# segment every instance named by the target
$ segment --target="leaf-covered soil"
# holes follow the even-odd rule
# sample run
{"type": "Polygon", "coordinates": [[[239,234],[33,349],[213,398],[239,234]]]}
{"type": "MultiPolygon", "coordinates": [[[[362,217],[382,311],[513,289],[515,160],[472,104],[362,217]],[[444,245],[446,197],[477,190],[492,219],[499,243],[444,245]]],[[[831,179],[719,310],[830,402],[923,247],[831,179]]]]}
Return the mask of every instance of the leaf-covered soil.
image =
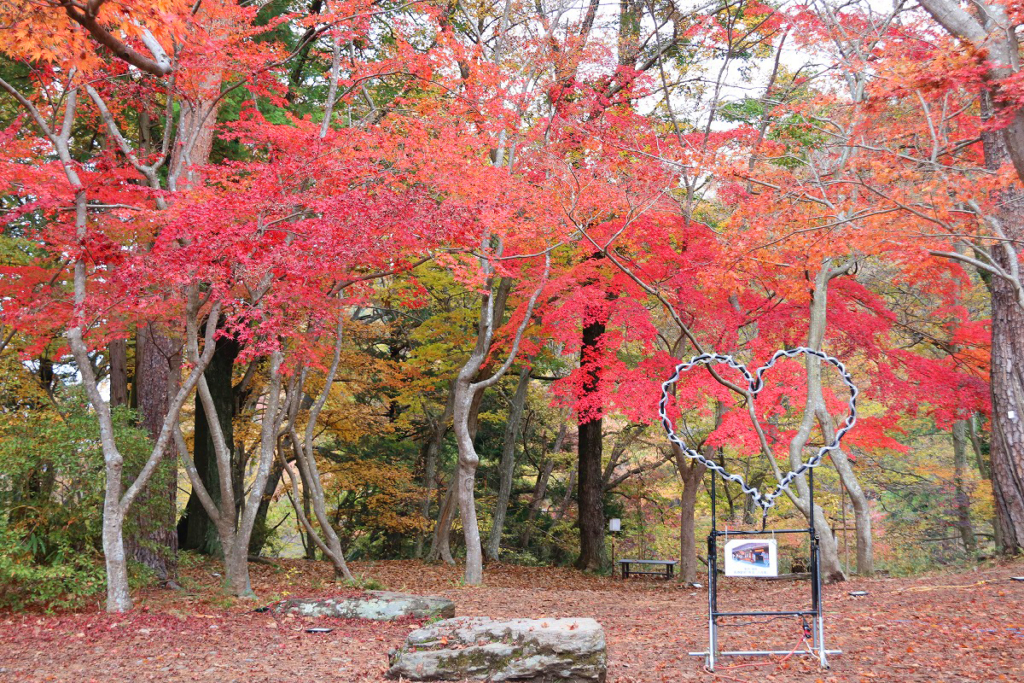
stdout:
{"type": "MultiPolygon", "coordinates": [[[[498,617],[594,617],[606,628],[610,681],[622,683],[674,681],[1024,681],[1024,583],[1008,578],[1024,574],[1024,563],[1006,564],[961,574],[937,574],[909,579],[858,579],[825,588],[827,645],[844,651],[831,658],[832,670],[822,671],[810,657],[727,659],[713,675],[703,670],[703,659],[687,654],[707,647],[707,591],[655,580],[596,577],[561,568],[487,567],[485,587],[460,587],[458,569],[407,562],[353,563],[354,571],[396,590],[452,597],[459,614],[498,617]],[[868,591],[868,596],[850,597],[850,591],[868,591]]],[[[218,567],[204,564],[183,572],[184,591],[149,589],[139,593],[136,610],[126,615],[106,615],[98,607],[67,614],[0,614],[0,682],[206,681],[213,683],[307,682],[311,681],[380,682],[386,667],[386,656],[419,622],[390,623],[284,617],[253,609],[285,597],[338,595],[352,590],[332,590],[327,564],[282,560],[274,566],[252,564],[253,585],[263,602],[236,601],[218,597],[218,567]],[[332,628],[330,633],[307,633],[310,627],[332,628]]],[[[722,579],[720,607],[741,610],[789,609],[809,602],[807,582],[722,579]]],[[[790,617],[722,629],[722,645],[727,649],[794,649],[801,641],[799,620],[790,617]]]]}

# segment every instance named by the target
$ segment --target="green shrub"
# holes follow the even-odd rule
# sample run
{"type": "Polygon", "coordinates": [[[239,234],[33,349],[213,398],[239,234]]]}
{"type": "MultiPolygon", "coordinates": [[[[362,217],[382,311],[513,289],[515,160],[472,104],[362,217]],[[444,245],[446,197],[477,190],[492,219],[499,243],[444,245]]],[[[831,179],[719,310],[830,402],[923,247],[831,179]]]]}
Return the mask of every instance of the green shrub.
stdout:
{"type": "Polygon", "coordinates": [[[33,549],[38,541],[27,539],[17,530],[10,529],[0,517],[0,606],[21,609],[32,606],[44,606],[48,608],[71,608],[81,606],[86,599],[103,591],[105,586],[104,570],[101,556],[96,552],[82,552],[71,545],[68,539],[57,536],[47,539],[49,554],[44,562],[37,561],[33,549]]]}
{"type": "MultiPolygon", "coordinates": [[[[105,590],[102,548],[102,509],[105,476],[97,423],[90,407],[81,391],[74,388],[57,392],[52,403],[38,402],[9,405],[0,415],[0,606],[21,609],[28,607],[68,608],[81,605],[84,600],[105,590]]],[[[115,437],[125,457],[126,478],[138,470],[149,449],[148,434],[134,426],[130,410],[115,410],[115,437]]],[[[135,570],[132,582],[146,579],[145,574],[135,570]]]]}

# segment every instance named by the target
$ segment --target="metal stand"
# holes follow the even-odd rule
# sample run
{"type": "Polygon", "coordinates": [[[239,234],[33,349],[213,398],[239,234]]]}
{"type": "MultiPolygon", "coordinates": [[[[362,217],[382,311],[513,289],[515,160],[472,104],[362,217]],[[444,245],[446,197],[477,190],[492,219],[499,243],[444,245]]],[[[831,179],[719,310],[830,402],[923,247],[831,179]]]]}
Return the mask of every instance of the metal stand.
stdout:
{"type": "Polygon", "coordinates": [[[809,488],[810,515],[808,527],[796,529],[777,529],[770,532],[763,531],[721,531],[717,528],[716,505],[716,484],[717,474],[711,471],[711,511],[712,527],[707,539],[708,549],[709,648],[707,652],[691,652],[690,655],[705,657],[706,667],[713,672],[719,656],[754,656],[789,655],[786,651],[768,650],[718,651],[718,620],[723,617],[766,617],[795,616],[812,619],[810,629],[804,624],[804,635],[810,639],[810,651],[792,653],[818,657],[821,668],[829,668],[827,654],[841,654],[841,650],[827,650],[824,641],[822,598],[819,558],[819,540],[814,524],[814,469],[807,469],[809,488]],[[719,536],[759,536],[766,533],[779,534],[808,534],[810,541],[811,606],[808,610],[719,612],[717,599],[718,569],[718,545],[717,540],[719,536]]]}

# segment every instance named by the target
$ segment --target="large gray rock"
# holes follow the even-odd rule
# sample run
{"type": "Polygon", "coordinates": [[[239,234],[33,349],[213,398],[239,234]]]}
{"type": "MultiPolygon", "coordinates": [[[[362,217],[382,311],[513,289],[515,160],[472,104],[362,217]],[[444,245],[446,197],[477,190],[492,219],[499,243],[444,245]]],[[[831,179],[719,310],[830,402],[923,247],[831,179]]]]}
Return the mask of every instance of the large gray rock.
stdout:
{"type": "Polygon", "coordinates": [[[543,683],[604,683],[606,676],[606,644],[602,627],[594,619],[518,619],[499,621],[484,617],[463,617],[435,623],[412,632],[403,647],[390,653],[388,677],[419,681],[468,679],[494,681],[527,680],[543,683]]]}
{"type": "Polygon", "coordinates": [[[367,591],[364,596],[321,599],[290,599],[282,602],[276,607],[277,612],[290,613],[310,617],[328,617],[357,618],[375,620],[392,620],[403,617],[424,618],[450,618],[455,616],[455,607],[453,602],[447,598],[432,596],[419,596],[387,591],[367,591]]]}

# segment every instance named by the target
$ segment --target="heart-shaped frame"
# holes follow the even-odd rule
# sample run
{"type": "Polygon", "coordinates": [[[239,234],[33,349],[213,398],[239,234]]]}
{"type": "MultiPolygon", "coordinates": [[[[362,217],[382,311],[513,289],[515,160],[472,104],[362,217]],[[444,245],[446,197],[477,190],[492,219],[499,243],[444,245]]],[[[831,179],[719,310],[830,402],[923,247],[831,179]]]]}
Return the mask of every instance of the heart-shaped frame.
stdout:
{"type": "Polygon", "coordinates": [[[817,466],[827,452],[838,449],[842,438],[856,423],[856,399],[859,392],[843,363],[837,359],[817,350],[805,347],[797,347],[792,349],[776,351],[768,362],[751,373],[745,365],[726,355],[705,353],[676,366],[673,375],[662,384],[662,395],[659,405],[659,414],[664,428],[670,441],[679,446],[686,457],[697,461],[716,473],[725,480],[739,484],[745,494],[751,497],[755,503],[763,509],[765,515],[785,489],[799,476],[809,469],[817,466]],[[831,364],[837,368],[844,382],[850,390],[849,414],[843,424],[835,433],[831,443],[821,447],[816,454],[783,477],[775,489],[763,494],[758,487],[749,486],[741,475],[731,474],[716,462],[707,459],[687,445],[675,432],[673,424],[667,413],[670,389],[680,378],[683,373],[698,365],[725,364],[741,372],[749,385],[749,396],[752,401],[763,388],[763,374],[774,366],[779,358],[792,358],[800,355],[812,355],[831,364]]]}

